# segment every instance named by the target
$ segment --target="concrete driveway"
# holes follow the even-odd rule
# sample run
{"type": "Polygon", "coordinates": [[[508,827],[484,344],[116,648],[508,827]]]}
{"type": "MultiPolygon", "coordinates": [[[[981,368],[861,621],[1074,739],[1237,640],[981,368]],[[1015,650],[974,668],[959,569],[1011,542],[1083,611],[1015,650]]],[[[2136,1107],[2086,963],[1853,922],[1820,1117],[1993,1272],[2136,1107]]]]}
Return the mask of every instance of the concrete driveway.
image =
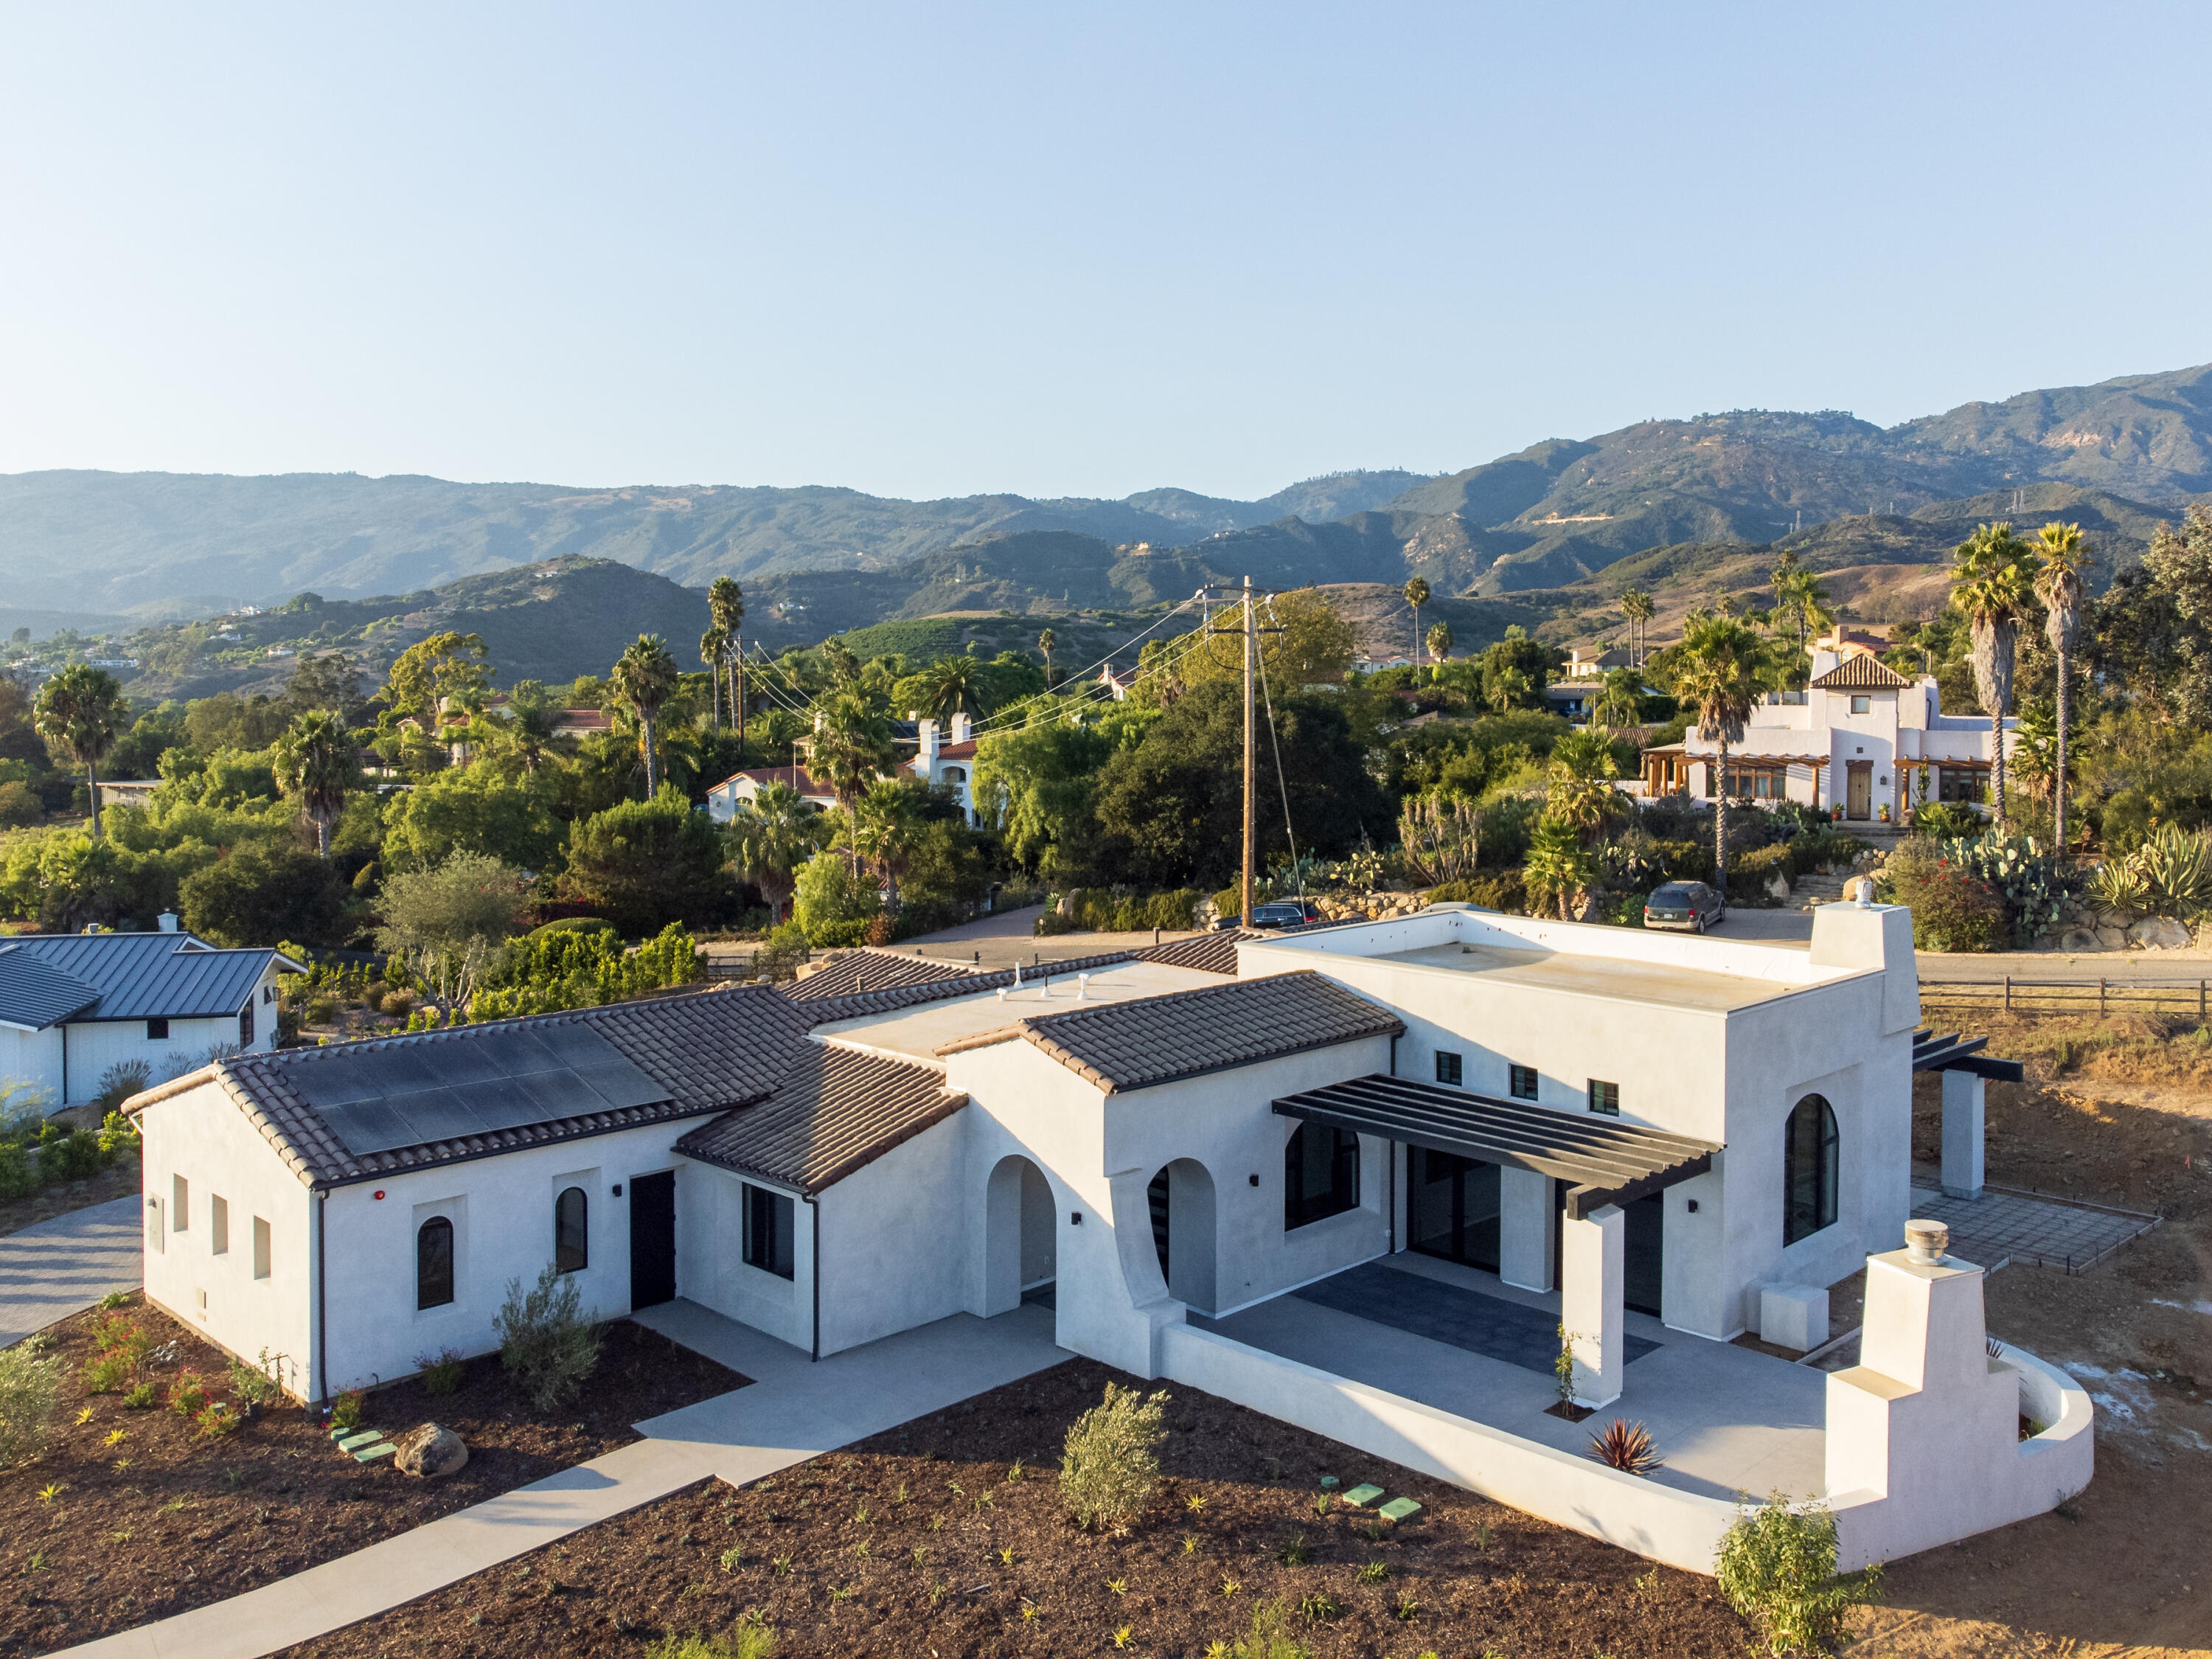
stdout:
{"type": "Polygon", "coordinates": [[[0,1238],[0,1346],[4,1346],[90,1306],[110,1291],[135,1290],[143,1283],[139,1195],[132,1194],[39,1223],[0,1238]]]}

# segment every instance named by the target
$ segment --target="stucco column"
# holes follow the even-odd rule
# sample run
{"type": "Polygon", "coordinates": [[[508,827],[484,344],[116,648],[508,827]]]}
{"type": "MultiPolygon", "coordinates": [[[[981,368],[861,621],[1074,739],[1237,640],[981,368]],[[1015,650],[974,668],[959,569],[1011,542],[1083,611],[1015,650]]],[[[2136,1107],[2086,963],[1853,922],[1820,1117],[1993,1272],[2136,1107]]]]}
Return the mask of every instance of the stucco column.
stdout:
{"type": "Polygon", "coordinates": [[[1561,1316],[1574,1357],[1573,1395],[1576,1404],[1593,1409],[1613,1403],[1621,1394],[1625,1275],[1625,1216],[1618,1206],[1605,1206],[1581,1221],[1569,1217],[1563,1221],[1560,1271],[1562,1297],[1561,1316]]]}
{"type": "Polygon", "coordinates": [[[1555,1288],[1555,1264],[1553,1259],[1553,1179],[1534,1171],[1508,1165],[1500,1170],[1500,1278],[1505,1284],[1544,1293],[1555,1288]]]}
{"type": "Polygon", "coordinates": [[[1942,1188],[1947,1196],[1962,1199],[1978,1198],[1983,1188],[1985,1100],[1985,1079],[1972,1072],[1951,1068],[1942,1073],[1942,1188]]]}

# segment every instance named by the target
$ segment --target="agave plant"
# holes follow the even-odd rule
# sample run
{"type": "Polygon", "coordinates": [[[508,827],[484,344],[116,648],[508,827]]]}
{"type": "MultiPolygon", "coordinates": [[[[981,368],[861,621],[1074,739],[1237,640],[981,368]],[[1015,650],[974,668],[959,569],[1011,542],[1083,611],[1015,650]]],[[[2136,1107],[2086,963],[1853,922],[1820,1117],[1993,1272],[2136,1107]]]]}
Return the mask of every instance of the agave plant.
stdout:
{"type": "Polygon", "coordinates": [[[2100,908],[2130,912],[2145,908],[2149,901],[2149,884],[2130,858],[2118,857],[2109,859],[2090,873],[2086,884],[2086,895],[2100,908]]]}
{"type": "Polygon", "coordinates": [[[1641,1421],[1628,1425],[1616,1418],[1602,1431],[1591,1435],[1589,1455],[1615,1469],[1638,1475],[1647,1475],[1663,1467],[1652,1437],[1641,1421]]]}
{"type": "Polygon", "coordinates": [[[2212,847],[2203,831],[2187,831],[2170,823],[2160,826],[2130,860],[2149,890],[2149,895],[2160,912],[2191,921],[2212,906],[2212,847]]]}

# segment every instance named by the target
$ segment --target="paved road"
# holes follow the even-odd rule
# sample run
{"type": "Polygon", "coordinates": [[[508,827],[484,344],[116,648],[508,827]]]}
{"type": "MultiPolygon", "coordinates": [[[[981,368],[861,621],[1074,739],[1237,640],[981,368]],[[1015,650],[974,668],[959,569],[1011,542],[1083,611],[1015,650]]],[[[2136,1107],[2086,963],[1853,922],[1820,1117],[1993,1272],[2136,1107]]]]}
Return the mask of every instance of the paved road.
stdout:
{"type": "Polygon", "coordinates": [[[139,1216],[140,1198],[135,1194],[59,1216],[0,1237],[0,1347],[91,1305],[112,1290],[136,1290],[143,1282],[143,1249],[139,1216]]]}
{"type": "Polygon", "coordinates": [[[1041,905],[995,914],[966,924],[911,939],[892,948],[898,953],[920,955],[938,960],[964,962],[988,970],[1042,961],[1060,961],[1107,952],[1149,947],[1156,942],[1189,937],[1188,933],[1146,931],[1139,933],[1085,932],[1039,939],[1034,937],[1034,927],[1043,908],[1041,905]]]}

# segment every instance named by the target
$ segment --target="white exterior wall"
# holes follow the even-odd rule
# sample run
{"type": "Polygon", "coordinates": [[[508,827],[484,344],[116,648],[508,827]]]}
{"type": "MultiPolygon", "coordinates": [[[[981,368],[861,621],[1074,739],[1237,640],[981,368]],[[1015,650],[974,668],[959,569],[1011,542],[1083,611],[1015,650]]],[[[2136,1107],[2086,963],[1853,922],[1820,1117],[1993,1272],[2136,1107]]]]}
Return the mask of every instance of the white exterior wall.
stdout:
{"type": "Polygon", "coordinates": [[[143,1144],[145,1289],[149,1299],[210,1340],[251,1362],[264,1350],[285,1358],[284,1386],[301,1398],[316,1398],[313,1359],[314,1195],[217,1084],[209,1083],[152,1104],[137,1114],[143,1144]],[[222,1256],[211,1254],[211,1200],[220,1195],[228,1205],[228,1250],[222,1256]],[[258,1216],[270,1225],[270,1277],[254,1279],[254,1221],[258,1216]],[[175,1226],[174,1181],[179,1176],[188,1183],[187,1226],[175,1226]]]}
{"type": "Polygon", "coordinates": [[[0,1079],[25,1083],[45,1094],[44,1109],[50,1113],[66,1104],[63,1097],[62,1076],[65,1027],[55,1026],[37,1032],[10,1025],[0,1025],[0,1079]]]}
{"type": "Polygon", "coordinates": [[[408,1376],[420,1369],[416,1358],[446,1348],[476,1355],[497,1346],[492,1324],[512,1279],[530,1285],[552,1257],[554,1200],[568,1186],[581,1186],[587,1195],[588,1266],[579,1273],[584,1308],[608,1318],[629,1310],[629,1204],[611,1191],[641,1175],[676,1169],[678,1294],[687,1294],[682,1249],[687,1208],[702,1184],[700,1170],[672,1152],[672,1143],[696,1120],[678,1120],[341,1187],[328,1194],[325,1214],[327,1358],[331,1391],[408,1376]],[[434,1214],[448,1217],[455,1231],[455,1301],[428,1311],[416,1309],[416,1231],[434,1214]]]}
{"type": "Polygon", "coordinates": [[[683,1171],[678,1181],[678,1294],[802,1350],[811,1350],[816,1216],[797,1190],[678,1158],[683,1171]],[[743,1185],[751,1184],[790,1198],[793,1205],[794,1276],[791,1280],[744,1262],[743,1185]]]}
{"type": "MultiPolygon", "coordinates": [[[[968,1108],[902,1144],[819,1194],[822,1287],[820,1353],[823,1356],[960,1312],[969,1306],[970,1230],[979,1231],[986,1206],[968,1201],[962,1187],[967,1166],[968,1108]]],[[[802,1206],[798,1225],[809,1222],[802,1206]]]]}

